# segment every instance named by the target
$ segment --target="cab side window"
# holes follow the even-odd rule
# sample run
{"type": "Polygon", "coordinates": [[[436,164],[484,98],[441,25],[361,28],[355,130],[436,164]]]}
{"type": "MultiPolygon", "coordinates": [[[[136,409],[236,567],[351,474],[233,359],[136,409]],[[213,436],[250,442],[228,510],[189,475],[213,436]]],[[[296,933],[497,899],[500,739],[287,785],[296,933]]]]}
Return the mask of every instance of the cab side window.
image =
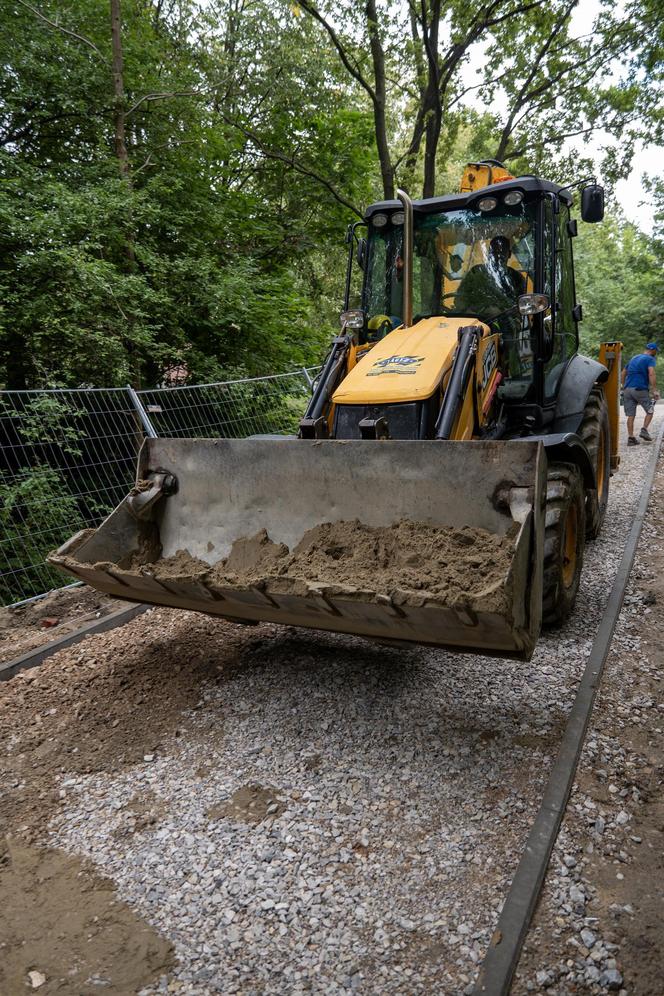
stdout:
{"type": "MultiPolygon", "coordinates": [[[[555,397],[560,379],[567,361],[577,348],[577,330],[573,312],[574,306],[574,284],[571,241],[567,226],[569,219],[569,208],[561,203],[559,213],[553,217],[556,233],[555,264],[555,312],[553,332],[553,347],[552,354],[545,367],[545,395],[548,400],[555,397]]],[[[545,340],[548,332],[550,336],[551,324],[550,319],[545,319],[545,340]]],[[[547,205],[547,228],[550,232],[549,221],[552,214],[550,205],[547,205]]],[[[550,251],[545,253],[548,276],[550,256],[550,251]]]]}

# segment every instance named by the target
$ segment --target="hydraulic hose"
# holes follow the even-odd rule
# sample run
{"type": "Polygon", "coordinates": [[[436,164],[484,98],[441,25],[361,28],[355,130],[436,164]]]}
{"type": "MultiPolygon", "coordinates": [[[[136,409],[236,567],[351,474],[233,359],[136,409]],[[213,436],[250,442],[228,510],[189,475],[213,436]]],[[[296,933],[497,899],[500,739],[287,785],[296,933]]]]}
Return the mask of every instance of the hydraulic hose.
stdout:
{"type": "Polygon", "coordinates": [[[349,335],[343,335],[336,338],[334,342],[318,380],[317,384],[302,421],[304,422],[317,419],[323,415],[324,409],[338,381],[340,372],[344,364],[351,339],[349,335]]]}
{"type": "Polygon", "coordinates": [[[469,377],[472,367],[472,361],[480,331],[477,326],[467,326],[460,330],[459,342],[454,359],[450,377],[436,425],[435,439],[445,440],[449,439],[455,422],[464,400],[469,377]]]}

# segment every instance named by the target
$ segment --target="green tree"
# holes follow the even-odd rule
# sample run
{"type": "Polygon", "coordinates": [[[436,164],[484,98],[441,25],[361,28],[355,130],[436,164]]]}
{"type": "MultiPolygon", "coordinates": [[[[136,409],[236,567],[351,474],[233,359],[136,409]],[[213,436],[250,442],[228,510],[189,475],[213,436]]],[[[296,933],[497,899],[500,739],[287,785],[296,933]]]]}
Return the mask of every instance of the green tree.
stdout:
{"type": "Polygon", "coordinates": [[[269,3],[199,6],[186,0],[166,4],[129,0],[104,7],[94,0],[33,5],[22,0],[4,0],[13,31],[4,33],[0,82],[0,298],[0,378],[8,387],[89,383],[157,383],[168,366],[185,362],[192,379],[267,372],[317,361],[330,332],[343,281],[343,236],[351,208],[369,199],[370,182],[364,155],[371,120],[340,81],[335,62],[329,75],[313,43],[303,51],[294,25],[281,25],[269,3]]]}
{"type": "Polygon", "coordinates": [[[577,276],[577,297],[583,303],[584,319],[581,328],[581,347],[591,353],[596,352],[600,342],[607,340],[622,340],[627,358],[641,351],[647,342],[660,337],[664,318],[664,252],[657,240],[646,235],[619,213],[606,215],[603,224],[579,226],[579,238],[575,242],[575,265],[577,276]]]}

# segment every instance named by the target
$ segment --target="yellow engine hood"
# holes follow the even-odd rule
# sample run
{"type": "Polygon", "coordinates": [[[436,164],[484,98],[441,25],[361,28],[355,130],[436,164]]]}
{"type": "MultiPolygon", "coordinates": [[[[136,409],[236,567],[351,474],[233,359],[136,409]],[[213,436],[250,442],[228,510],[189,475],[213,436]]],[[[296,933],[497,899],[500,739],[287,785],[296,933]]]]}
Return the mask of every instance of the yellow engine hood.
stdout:
{"type": "Polygon", "coordinates": [[[363,356],[338,387],[332,399],[335,404],[366,404],[421,400],[430,397],[437,389],[443,373],[450,363],[458,340],[458,329],[470,324],[481,325],[475,318],[450,318],[435,317],[422,320],[412,327],[398,329],[390,333],[363,356]]]}

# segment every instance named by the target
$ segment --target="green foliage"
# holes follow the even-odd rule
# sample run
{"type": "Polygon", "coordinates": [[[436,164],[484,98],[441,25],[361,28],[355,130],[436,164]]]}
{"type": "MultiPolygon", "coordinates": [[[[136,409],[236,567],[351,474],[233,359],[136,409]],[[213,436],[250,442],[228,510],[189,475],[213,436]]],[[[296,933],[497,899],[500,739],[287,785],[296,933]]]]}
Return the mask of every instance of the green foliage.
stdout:
{"type": "Polygon", "coordinates": [[[80,445],[81,431],[70,423],[86,413],[73,408],[56,395],[44,393],[31,397],[21,414],[19,435],[25,444],[35,446],[55,446],[64,454],[76,457],[81,455],[80,445]]]}
{"type": "Polygon", "coordinates": [[[121,174],[113,142],[118,105],[112,90],[109,7],[94,0],[51,0],[38,6],[41,14],[80,37],[59,30],[19,4],[5,12],[11,23],[0,44],[0,385],[15,388],[49,385],[158,383],[167,367],[184,362],[192,380],[219,379],[234,374],[260,374],[317,362],[334,328],[342,294],[348,208],[336,198],[337,187],[348,202],[369,200],[365,150],[371,141],[370,117],[341,81],[337,65],[320,54],[300,22],[279,19],[271,4],[259,0],[244,14],[236,5],[209,7],[182,0],[159,6],[137,0],[123,1],[124,101],[129,174],[121,174]]]}
{"type": "Polygon", "coordinates": [[[44,557],[49,551],[62,543],[83,526],[77,500],[69,494],[61,474],[43,463],[32,467],[22,468],[16,477],[0,476],[0,556],[3,572],[0,582],[0,604],[9,604],[19,599],[63,585],[62,575],[44,565],[44,557]]]}
{"type": "MultiPolygon", "coordinates": [[[[30,396],[25,404],[0,398],[0,418],[17,427],[17,443],[26,449],[18,450],[13,446],[8,447],[8,454],[20,453],[21,466],[12,468],[10,456],[0,475],[0,604],[10,603],[61,585],[63,576],[45,566],[44,559],[49,551],[60,545],[74,533],[86,525],[86,517],[98,519],[112,510],[99,502],[93,493],[87,493],[81,501],[70,490],[76,477],[71,470],[65,471],[59,466],[82,467],[83,451],[81,445],[85,432],[82,421],[88,414],[70,401],[67,395],[45,393],[30,396]]],[[[90,489],[79,481],[74,486],[85,492],[90,489]]]]}
{"type": "Polygon", "coordinates": [[[641,351],[647,341],[661,339],[664,322],[664,246],[641,232],[617,213],[607,215],[601,224],[579,225],[579,236],[574,245],[577,282],[577,297],[583,303],[584,320],[581,326],[581,347],[587,352],[596,353],[599,343],[606,340],[620,340],[624,343],[626,359],[641,351]]]}
{"type": "MultiPolygon", "coordinates": [[[[231,0],[122,0],[122,95],[114,93],[109,5],[95,0],[49,0],[29,5],[1,0],[5,30],[0,35],[0,388],[87,384],[159,384],[167,368],[185,364],[191,381],[260,374],[318,362],[335,327],[343,288],[346,226],[384,189],[378,158],[379,116],[394,178],[414,191],[425,181],[424,158],[430,142],[438,142],[433,172],[439,194],[456,189],[464,161],[505,153],[514,169],[568,182],[594,165],[578,143],[599,127],[619,141],[604,156],[604,179],[623,177],[640,134],[662,139],[662,21],[657,0],[631,0],[623,10],[604,4],[591,34],[575,31],[569,0],[525,5],[513,0],[496,5],[371,3],[256,0],[243,5],[231,0]],[[122,121],[128,158],[124,163],[115,140],[122,121]],[[472,59],[477,65],[476,82],[462,72],[472,59]],[[435,99],[424,91],[439,77],[435,99]],[[440,111],[440,137],[433,125],[440,111]]],[[[656,306],[642,304],[639,321],[656,321],[656,306]]],[[[654,272],[638,301],[657,287],[654,272]]]]}

